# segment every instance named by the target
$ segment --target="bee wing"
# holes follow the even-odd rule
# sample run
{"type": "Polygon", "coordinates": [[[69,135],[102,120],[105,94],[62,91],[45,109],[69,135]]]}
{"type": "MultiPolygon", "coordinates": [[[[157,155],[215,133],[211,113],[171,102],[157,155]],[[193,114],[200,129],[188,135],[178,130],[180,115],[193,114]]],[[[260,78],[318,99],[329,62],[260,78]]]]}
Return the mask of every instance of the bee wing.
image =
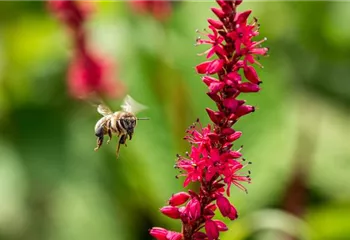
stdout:
{"type": "Polygon", "coordinates": [[[99,104],[97,108],[98,113],[99,113],[104,116],[108,115],[113,113],[107,106],[103,104],[99,104]]]}
{"type": "Polygon", "coordinates": [[[135,114],[148,108],[148,107],[139,103],[130,96],[128,94],[124,99],[123,104],[121,106],[122,110],[126,112],[130,112],[135,114]]]}

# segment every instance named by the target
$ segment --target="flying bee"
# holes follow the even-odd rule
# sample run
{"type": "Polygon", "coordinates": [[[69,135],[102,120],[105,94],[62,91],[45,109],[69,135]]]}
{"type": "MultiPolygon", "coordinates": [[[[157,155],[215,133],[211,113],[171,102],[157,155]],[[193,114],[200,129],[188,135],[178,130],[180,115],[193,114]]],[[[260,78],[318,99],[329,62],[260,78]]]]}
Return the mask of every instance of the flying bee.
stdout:
{"type": "Polygon", "coordinates": [[[106,106],[103,104],[98,104],[97,110],[103,117],[96,123],[95,128],[95,134],[97,137],[97,147],[93,150],[97,151],[101,146],[103,144],[104,136],[107,135],[109,136],[107,143],[108,144],[112,138],[113,135],[120,136],[116,152],[117,158],[118,156],[121,144],[124,144],[126,147],[126,141],[129,136],[129,140],[131,140],[134,133],[134,129],[138,120],[148,120],[148,118],[137,118],[136,113],[145,109],[145,106],[137,102],[128,95],[127,95],[123,102],[121,106],[122,110],[121,111],[113,112],[106,106]]]}

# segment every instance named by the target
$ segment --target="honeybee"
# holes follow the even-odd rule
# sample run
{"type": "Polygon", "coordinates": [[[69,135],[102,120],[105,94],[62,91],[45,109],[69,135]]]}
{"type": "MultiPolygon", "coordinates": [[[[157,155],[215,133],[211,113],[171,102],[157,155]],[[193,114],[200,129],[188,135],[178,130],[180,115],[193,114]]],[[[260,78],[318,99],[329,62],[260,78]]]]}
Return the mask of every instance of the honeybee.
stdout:
{"type": "Polygon", "coordinates": [[[147,108],[143,105],[137,102],[128,95],[127,95],[123,102],[121,106],[122,110],[121,111],[113,112],[104,104],[99,104],[97,107],[97,112],[104,116],[95,124],[95,134],[97,137],[97,147],[93,150],[97,151],[101,146],[103,144],[104,136],[108,134],[109,138],[107,144],[111,141],[113,135],[117,135],[118,138],[120,136],[116,152],[117,157],[118,157],[121,143],[126,146],[126,141],[129,136],[129,140],[131,140],[134,133],[134,129],[137,123],[137,120],[148,120],[148,118],[137,118],[136,113],[143,110],[147,108]]]}

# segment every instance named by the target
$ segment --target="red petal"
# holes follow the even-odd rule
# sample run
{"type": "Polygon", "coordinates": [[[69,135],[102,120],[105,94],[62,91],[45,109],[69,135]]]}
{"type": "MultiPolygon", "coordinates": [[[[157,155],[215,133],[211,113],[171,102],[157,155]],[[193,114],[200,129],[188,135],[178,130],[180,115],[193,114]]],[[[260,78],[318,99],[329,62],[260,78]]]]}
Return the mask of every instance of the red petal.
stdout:
{"type": "Polygon", "coordinates": [[[237,14],[235,18],[235,21],[236,23],[241,25],[242,24],[246,24],[247,19],[251,13],[252,12],[251,10],[247,10],[247,11],[240,13],[237,14]]]}

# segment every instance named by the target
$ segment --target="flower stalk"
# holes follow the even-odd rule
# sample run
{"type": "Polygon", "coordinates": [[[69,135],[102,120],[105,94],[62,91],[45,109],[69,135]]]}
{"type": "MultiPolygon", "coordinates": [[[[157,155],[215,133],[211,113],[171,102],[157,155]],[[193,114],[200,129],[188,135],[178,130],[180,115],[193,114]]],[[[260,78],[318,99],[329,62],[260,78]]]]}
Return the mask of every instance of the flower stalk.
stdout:
{"type": "Polygon", "coordinates": [[[170,218],[179,219],[182,223],[181,232],[175,232],[157,227],[151,229],[150,234],[158,240],[199,240],[203,239],[214,240],[219,238],[220,232],[229,230],[224,222],[214,219],[217,208],[224,217],[234,220],[238,217],[237,210],[229,200],[231,184],[241,189],[247,191],[242,183],[251,183],[250,171],[242,171],[251,162],[245,162],[241,152],[243,145],[237,149],[234,142],[241,137],[242,132],[233,129],[234,124],[242,117],[255,111],[255,107],[247,104],[242,98],[243,93],[252,93],[259,92],[261,81],[254,66],[263,67],[257,60],[257,56],[267,55],[268,49],[260,46],[266,39],[254,42],[253,38],[259,35],[259,26],[256,18],[248,22],[251,11],[237,12],[237,8],[243,0],[233,0],[229,1],[217,0],[219,7],[211,9],[218,19],[208,19],[209,29],[198,33],[205,37],[197,38],[196,45],[208,44],[210,48],[203,53],[208,60],[196,66],[197,73],[203,75],[202,80],[208,87],[207,95],[216,103],[217,110],[207,108],[206,110],[212,123],[203,127],[199,120],[187,129],[185,138],[191,145],[191,151],[185,156],[178,155],[175,167],[181,171],[178,177],[185,177],[184,188],[191,182],[198,182],[200,187],[198,192],[191,191],[176,193],[169,199],[169,206],[161,208],[161,212],[170,218]]]}

